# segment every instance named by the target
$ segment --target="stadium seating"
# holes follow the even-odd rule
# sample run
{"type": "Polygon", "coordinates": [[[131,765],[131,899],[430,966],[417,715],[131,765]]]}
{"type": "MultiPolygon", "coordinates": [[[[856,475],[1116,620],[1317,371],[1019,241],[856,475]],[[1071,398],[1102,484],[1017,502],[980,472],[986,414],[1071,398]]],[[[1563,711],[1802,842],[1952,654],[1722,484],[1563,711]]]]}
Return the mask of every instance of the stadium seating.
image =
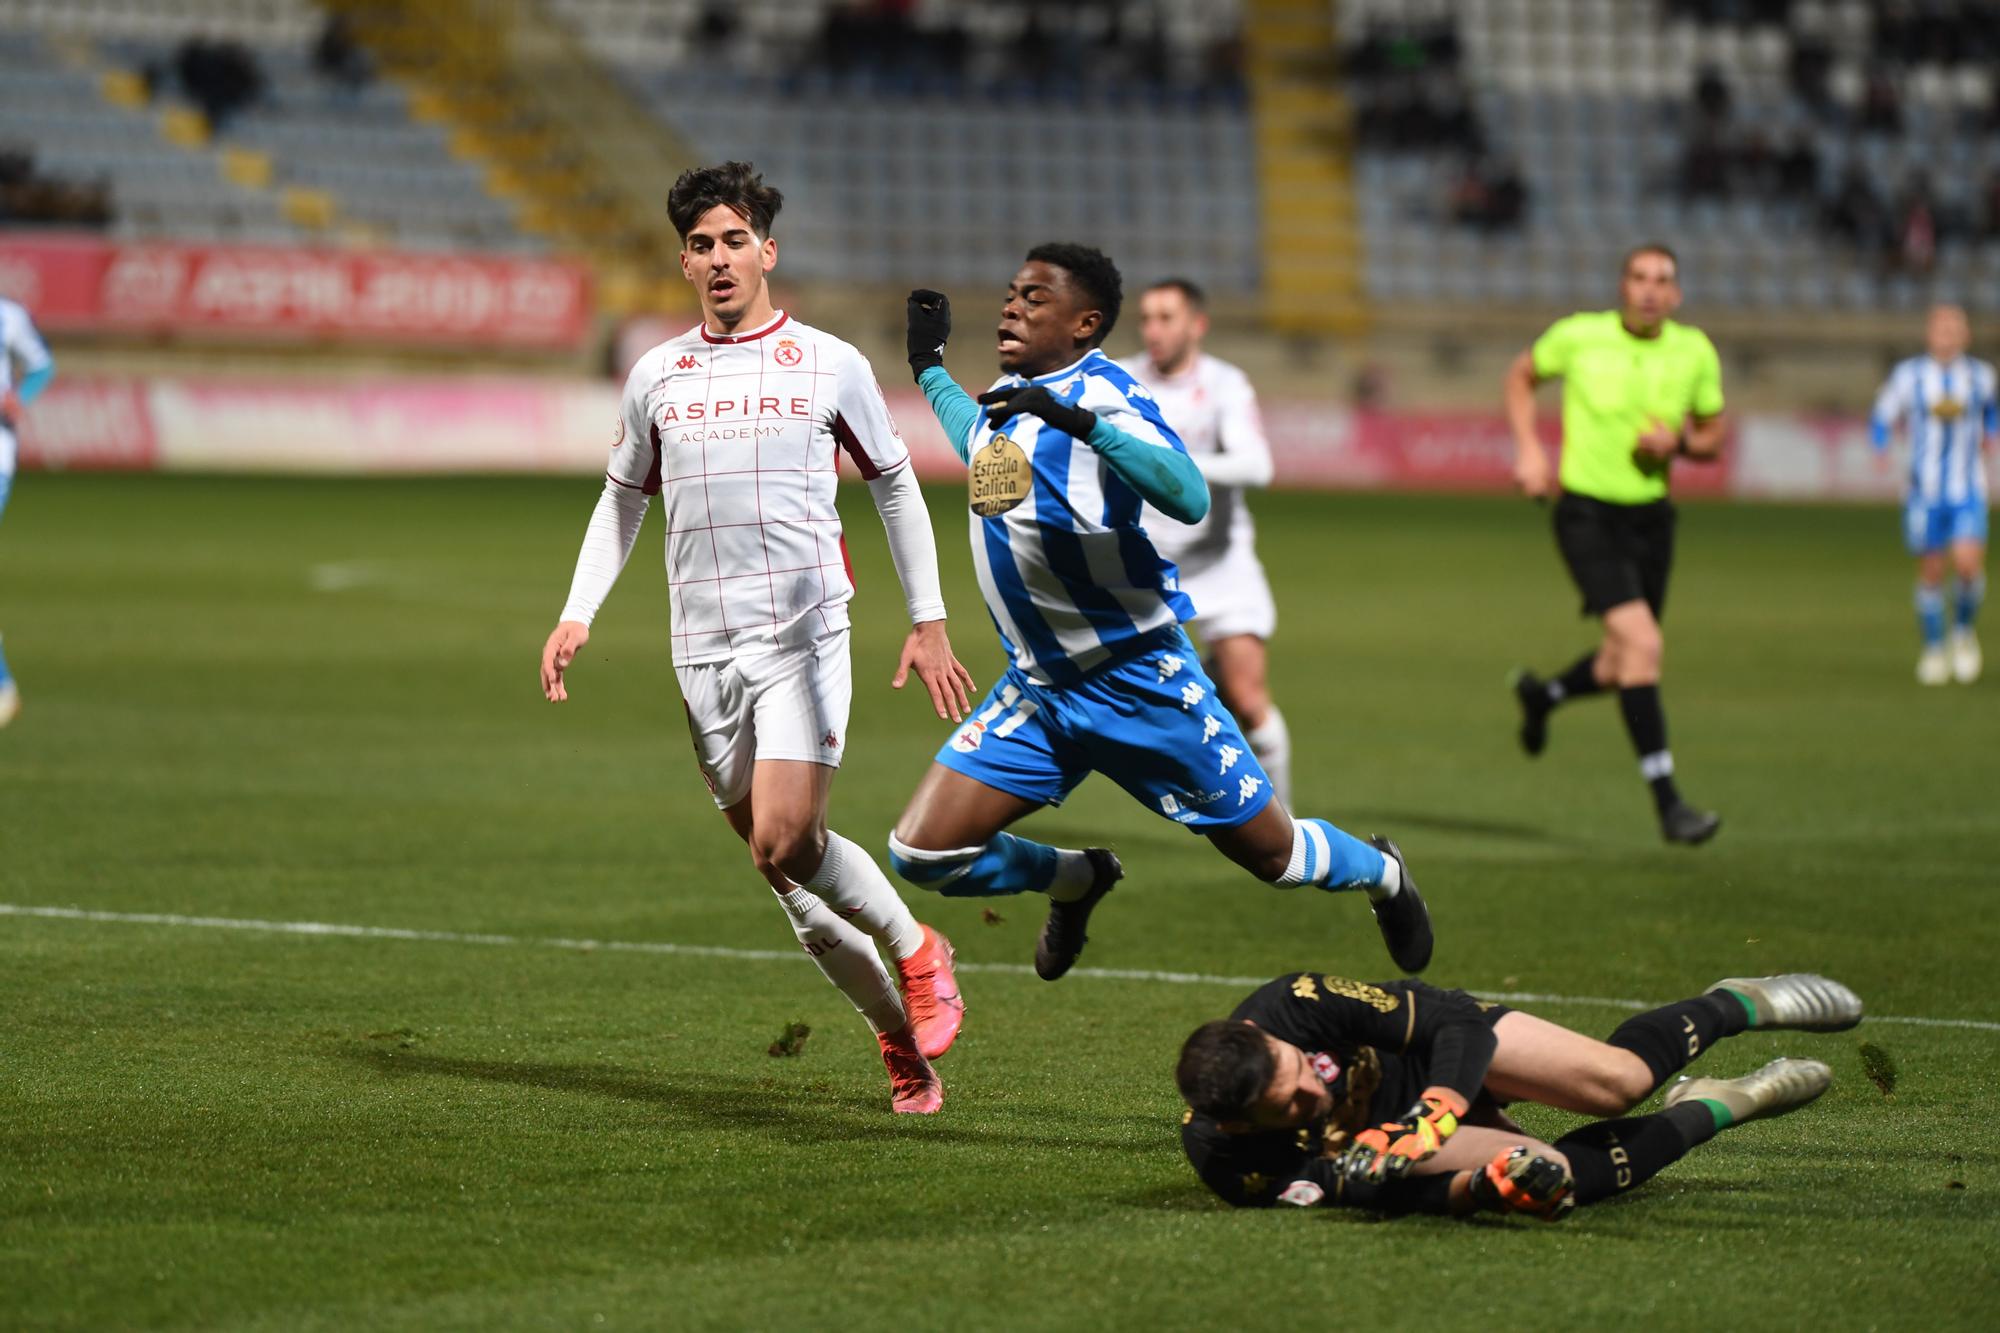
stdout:
{"type": "Polygon", "coordinates": [[[292,244],[339,238],[390,242],[402,247],[537,251],[543,243],[518,229],[512,206],[488,194],[481,169],[452,154],[444,129],[412,120],[405,91],[387,80],[341,84],[312,69],[311,49],[327,15],[307,0],[182,0],[170,6],[138,0],[0,0],[0,139],[24,140],[45,172],[107,182],[114,199],[114,235],[292,244]],[[176,47],[194,36],[244,43],[263,76],[264,92],[209,136],[196,135],[175,148],[162,141],[160,118],[189,108],[172,72],[176,47]],[[106,99],[105,74],[137,75],[152,96],[106,99]],[[331,196],[330,222],[287,202],[323,193],[331,196]],[[86,42],[81,58],[55,58],[66,38],[86,42]],[[265,161],[248,172],[230,172],[231,153],[265,161]]]}
{"type": "Polygon", "coordinates": [[[1460,51],[1456,77],[1467,84],[1489,156],[1515,164],[1528,194],[1525,222],[1516,230],[1472,230],[1453,221],[1448,201],[1467,168],[1463,153],[1362,146],[1356,168],[1371,296],[1392,301],[1531,300],[1548,305],[1607,300],[1607,274],[1619,252],[1637,240],[1660,236],[1681,250],[1688,288],[1706,304],[1793,310],[1907,310],[1937,294],[2000,310],[2000,222],[1980,193],[2000,172],[2000,140],[1992,132],[1993,78],[1985,65],[1929,63],[1900,66],[1874,40],[1877,7],[1854,0],[1803,0],[1787,5],[1668,5],[1649,0],[1462,0],[1447,4],[1339,0],[1335,22],[1351,50],[1372,32],[1453,21],[1460,51]],[[1728,180],[1707,192],[1689,189],[1686,162],[1704,122],[1700,87],[1705,73],[1726,90],[1727,110],[1711,123],[1730,173],[1753,142],[1773,152],[1797,139],[1818,181],[1800,197],[1728,180]],[[1826,211],[1850,164],[1857,165],[1890,224],[1859,244],[1827,234],[1826,211]],[[1888,210],[1917,172],[1926,175],[1938,226],[1935,259],[1911,263],[1888,210]],[[1817,49],[1828,57],[1826,107],[1810,111],[1795,88],[1798,52],[1817,49]],[[1894,92],[1902,133],[1869,127],[1864,102],[1871,76],[1894,92]],[[1784,24],[1698,21],[1693,13],[1784,13],[1784,24]]]}
{"type": "Polygon", "coordinates": [[[1023,6],[971,2],[922,7],[923,22],[957,22],[970,37],[964,70],[947,79],[934,69],[829,68],[815,60],[814,40],[832,6],[825,0],[749,0],[736,8],[739,24],[716,49],[701,45],[699,0],[553,0],[552,6],[652,109],[703,157],[753,159],[788,195],[782,234],[788,275],[805,279],[992,284],[1013,269],[1027,244],[1060,236],[1086,237],[1109,250],[1131,274],[1185,273],[1225,290],[1253,291],[1259,281],[1257,195],[1250,119],[1240,103],[1205,77],[1200,54],[1234,30],[1236,5],[1176,0],[1156,6],[1170,56],[1162,82],[1024,89],[997,61],[1002,45],[1020,35],[1023,6]]]}

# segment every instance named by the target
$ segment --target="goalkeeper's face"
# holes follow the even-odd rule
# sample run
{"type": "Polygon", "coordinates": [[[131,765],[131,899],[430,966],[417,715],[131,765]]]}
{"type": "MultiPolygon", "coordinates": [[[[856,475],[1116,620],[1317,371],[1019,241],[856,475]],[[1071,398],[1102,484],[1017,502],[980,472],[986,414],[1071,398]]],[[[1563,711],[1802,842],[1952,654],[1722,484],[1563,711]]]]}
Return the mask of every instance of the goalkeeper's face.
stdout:
{"type": "Polygon", "coordinates": [[[718,205],[699,217],[684,239],[680,258],[685,276],[695,287],[705,316],[728,327],[755,313],[768,303],[765,276],[776,264],[776,241],[771,238],[757,236],[749,220],[728,205],[718,205]]]}
{"type": "Polygon", "coordinates": [[[1301,1128],[1331,1115],[1334,1100],[1330,1089],[1310,1056],[1300,1048],[1264,1033],[1274,1060],[1275,1072],[1263,1091],[1247,1110],[1247,1123],[1230,1127],[1254,1131],[1301,1128]]]}

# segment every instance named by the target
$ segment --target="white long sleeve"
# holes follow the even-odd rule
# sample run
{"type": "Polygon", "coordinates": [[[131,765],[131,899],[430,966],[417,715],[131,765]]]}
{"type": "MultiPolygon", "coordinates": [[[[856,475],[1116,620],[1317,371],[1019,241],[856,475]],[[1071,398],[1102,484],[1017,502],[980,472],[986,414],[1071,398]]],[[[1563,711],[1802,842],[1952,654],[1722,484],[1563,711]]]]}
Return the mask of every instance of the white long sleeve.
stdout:
{"type": "Polygon", "coordinates": [[[1221,395],[1217,452],[1197,455],[1194,460],[1210,485],[1258,488],[1268,486],[1273,479],[1273,461],[1253,389],[1240,373],[1231,371],[1236,383],[1228,385],[1221,395]]]}
{"type": "Polygon", "coordinates": [[[632,552],[651,498],[642,490],[608,479],[589,521],[568,596],[559,620],[591,624],[632,552]]]}
{"type": "Polygon", "coordinates": [[[886,531],[891,557],[904,591],[912,625],[946,618],[933,531],[923,496],[912,467],[906,464],[896,470],[870,479],[867,484],[886,531]]]}

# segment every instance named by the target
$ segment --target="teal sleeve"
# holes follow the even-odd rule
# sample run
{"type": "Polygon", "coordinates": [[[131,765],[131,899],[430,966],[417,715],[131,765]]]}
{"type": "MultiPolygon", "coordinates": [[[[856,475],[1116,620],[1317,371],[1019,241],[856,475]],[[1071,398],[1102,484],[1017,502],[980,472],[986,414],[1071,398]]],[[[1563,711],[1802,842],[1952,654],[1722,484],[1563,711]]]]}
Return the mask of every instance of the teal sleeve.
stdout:
{"type": "Polygon", "coordinates": [[[54,362],[51,360],[42,366],[24,375],[18,387],[17,394],[20,402],[25,405],[33,401],[54,376],[54,362]]]}
{"type": "Polygon", "coordinates": [[[969,461],[971,442],[979,422],[979,409],[974,399],[962,389],[942,366],[934,366],[926,369],[917,381],[925,395],[949,442],[962,461],[969,461]]]}
{"type": "Polygon", "coordinates": [[[1207,484],[1194,460],[1180,450],[1144,441],[1118,429],[1100,416],[1086,442],[1102,456],[1116,474],[1156,508],[1183,523],[1197,523],[1209,512],[1210,498],[1207,484]]]}

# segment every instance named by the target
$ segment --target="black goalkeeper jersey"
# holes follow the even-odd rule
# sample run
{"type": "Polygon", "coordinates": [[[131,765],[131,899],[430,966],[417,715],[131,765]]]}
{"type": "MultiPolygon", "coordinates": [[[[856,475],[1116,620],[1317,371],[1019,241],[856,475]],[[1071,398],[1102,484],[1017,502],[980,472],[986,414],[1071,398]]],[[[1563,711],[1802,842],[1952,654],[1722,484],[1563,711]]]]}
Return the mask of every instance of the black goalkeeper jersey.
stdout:
{"type": "Polygon", "coordinates": [[[1213,1121],[1189,1111],[1182,1121],[1183,1150],[1206,1185],[1234,1206],[1271,1206],[1280,1202],[1343,1204],[1392,1210],[1418,1206],[1436,1191],[1413,1191],[1409,1181],[1375,1185],[1345,1181],[1332,1160],[1360,1129],[1401,1117],[1433,1086],[1451,1087],[1470,1105],[1479,1097],[1496,1044],[1491,1027],[1506,1007],[1411,980],[1366,983],[1318,973],[1288,973],[1256,989],[1231,1015],[1305,1051],[1334,1095],[1331,1115],[1303,1128],[1235,1135],[1223,1133],[1213,1121]]]}

